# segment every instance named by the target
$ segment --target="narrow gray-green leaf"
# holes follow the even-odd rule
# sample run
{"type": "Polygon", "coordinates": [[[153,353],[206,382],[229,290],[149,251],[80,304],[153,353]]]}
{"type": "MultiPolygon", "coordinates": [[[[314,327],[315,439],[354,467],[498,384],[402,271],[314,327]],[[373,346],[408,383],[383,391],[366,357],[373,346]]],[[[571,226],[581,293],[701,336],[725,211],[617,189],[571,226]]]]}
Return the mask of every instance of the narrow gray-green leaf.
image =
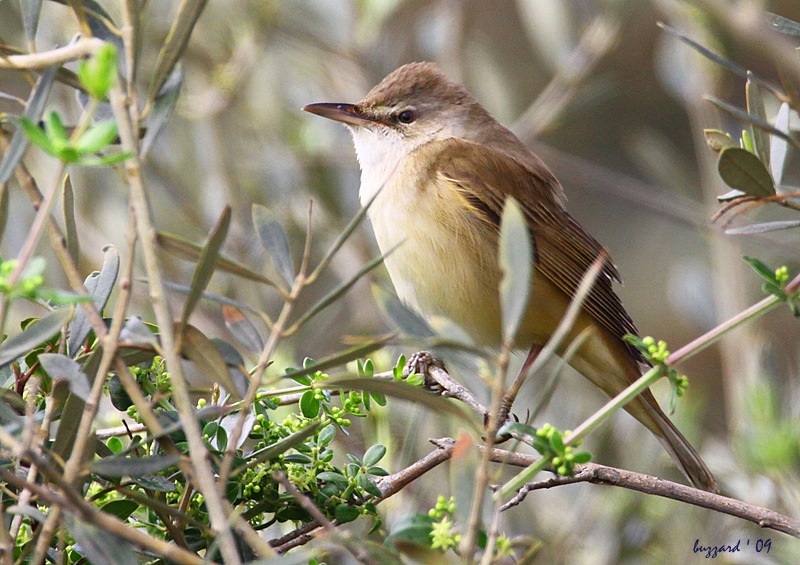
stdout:
{"type": "Polygon", "coordinates": [[[294,283],[295,273],[294,266],[285,232],[272,211],[260,204],[252,204],[252,219],[261,242],[270,255],[276,270],[290,286],[294,283]]]}
{"type": "MultiPolygon", "coordinates": [[[[104,249],[104,261],[100,272],[93,272],[85,280],[84,284],[96,308],[101,312],[105,306],[112,292],[118,276],[120,261],[118,252],[113,245],[107,245],[104,249]]],[[[91,331],[91,326],[82,307],[77,312],[73,321],[69,327],[68,354],[73,357],[91,331]]]]}
{"type": "Polygon", "coordinates": [[[379,189],[365,205],[361,207],[344,229],[338,236],[334,243],[320,262],[311,277],[314,277],[324,270],[339,250],[349,238],[357,227],[362,223],[366,216],[368,211],[375,199],[381,191],[379,189]]]}
{"type": "Polygon", "coordinates": [[[720,151],[718,162],[718,171],[723,181],[732,188],[740,190],[751,196],[766,197],[775,195],[775,188],[771,177],[765,166],[757,156],[741,148],[731,147],[720,151]]]}
{"type": "Polygon", "coordinates": [[[158,339],[156,335],[139,316],[133,316],[125,321],[118,340],[122,343],[145,345],[157,345],[158,339]]]}
{"type": "Polygon", "coordinates": [[[396,295],[389,292],[374,284],[372,288],[373,296],[385,317],[399,329],[403,333],[410,336],[421,338],[428,338],[435,337],[436,333],[431,327],[425,319],[416,312],[400,301],[396,295]]]}
{"type": "MultiPolygon", "coordinates": [[[[657,22],[658,26],[692,48],[705,57],[721,66],[734,74],[743,78],[747,78],[747,69],[735,63],[728,59],[714,53],[683,34],[676,29],[662,22],[657,22]]],[[[758,76],[753,76],[754,79],[774,92],[780,92],[781,88],[777,85],[758,76]]]]}
{"type": "MultiPolygon", "coordinates": [[[[198,245],[173,234],[162,232],[157,233],[157,242],[160,247],[169,253],[179,258],[191,261],[198,261],[202,252],[202,248],[198,245]]],[[[234,275],[270,286],[277,287],[276,283],[270,279],[249,269],[242,265],[226,258],[223,256],[217,256],[216,265],[219,269],[234,275]]]]}
{"type": "Polygon", "coordinates": [[[44,370],[55,381],[65,381],[68,385],[71,393],[84,401],[87,401],[90,393],[90,387],[88,379],[77,362],[70,358],[64,355],[52,353],[42,353],[37,358],[44,370]]]}
{"type": "Polygon", "coordinates": [[[754,224],[736,228],[731,228],[726,230],[725,233],[731,235],[740,235],[764,233],[769,232],[800,227],[800,220],[790,220],[788,221],[778,221],[754,224]]]}
{"type": "Polygon", "coordinates": [[[5,230],[7,223],[9,211],[9,196],[8,183],[0,184],[0,242],[2,242],[3,235],[5,234],[5,230]]]}
{"type": "Polygon", "coordinates": [[[41,9],[42,0],[21,0],[21,6],[23,25],[25,33],[26,39],[29,45],[33,45],[35,42],[35,38],[37,33],[41,9]]]}
{"type": "Polygon", "coordinates": [[[28,353],[60,332],[73,316],[74,308],[66,307],[55,310],[37,321],[33,322],[21,333],[9,338],[0,345],[0,369],[20,357],[28,353]]]}
{"type": "Polygon", "coordinates": [[[73,262],[77,265],[80,251],[76,220],[74,194],[71,181],[71,175],[67,174],[64,178],[62,189],[63,212],[65,228],[66,247],[67,251],[73,262]]]}
{"type": "Polygon", "coordinates": [[[163,47],[159,53],[148,96],[148,102],[152,103],[168,79],[177,63],[183,54],[190,38],[195,25],[208,0],[183,0],[178,8],[178,12],[163,47]]]}
{"type": "Polygon", "coordinates": [[[747,196],[745,192],[737,189],[733,189],[728,192],[717,197],[718,202],[722,203],[729,202],[736,199],[747,196]]]}
{"type": "Polygon", "coordinates": [[[222,310],[223,318],[227,327],[236,338],[251,352],[261,352],[264,347],[263,339],[254,324],[244,315],[242,311],[235,307],[230,305],[223,305],[222,310]]]}
{"type": "Polygon", "coordinates": [[[194,272],[191,284],[191,290],[185,302],[180,324],[188,323],[191,313],[204,292],[214,273],[217,259],[222,245],[226,238],[230,224],[231,214],[231,207],[226,205],[217,222],[211,231],[207,242],[202,250],[194,272]]]}
{"type": "Polygon", "coordinates": [[[158,455],[146,458],[128,457],[107,457],[94,462],[89,467],[91,472],[107,477],[124,477],[139,478],[149,476],[176,465],[180,460],[180,455],[158,455]]]}
{"type": "Polygon", "coordinates": [[[214,382],[218,383],[237,400],[241,400],[246,391],[241,391],[241,385],[237,386],[230,374],[226,363],[222,355],[214,344],[199,330],[193,326],[186,324],[181,335],[181,353],[187,357],[203,375],[211,378],[214,382]]]}
{"type": "Polygon", "coordinates": [[[268,446],[245,456],[247,463],[239,467],[232,472],[230,476],[234,477],[248,468],[267,461],[283,453],[302,443],[307,439],[313,436],[316,432],[320,425],[320,421],[315,421],[295,433],[268,446]]]}
{"type": "Polygon", "coordinates": [[[531,283],[533,258],[531,241],[526,219],[517,201],[510,196],[506,201],[501,220],[499,250],[499,262],[503,276],[500,287],[500,295],[504,342],[513,344],[515,338],[528,306],[531,283]]]}
{"type": "Polygon", "coordinates": [[[756,117],[739,108],[710,95],[707,95],[703,97],[716,106],[743,122],[785,139],[797,147],[798,142],[788,134],[776,128],[767,122],[756,117]]]}
{"type": "Polygon", "coordinates": [[[800,37],[800,23],[773,13],[767,13],[766,17],[772,28],[778,32],[787,35],[798,37],[800,37]]]}
{"type": "Polygon", "coordinates": [[[306,323],[317,314],[340,298],[357,282],[368,273],[384,262],[385,258],[391,254],[397,247],[390,249],[387,253],[377,257],[365,265],[349,279],[332,290],[311,307],[295,322],[294,326],[300,327],[306,323]]]}
{"type": "MultiPolygon", "coordinates": [[[[748,113],[764,123],[767,123],[766,110],[759,86],[753,79],[752,73],[748,71],[748,79],[746,83],[746,101],[748,113]]],[[[769,167],[770,161],[770,155],[769,136],[762,128],[753,127],[752,130],[753,139],[757,154],[765,167],[769,167]]]]}
{"type": "MultiPolygon", "coordinates": [[[[43,72],[34,87],[28,100],[24,116],[34,123],[38,123],[42,115],[56,76],[57,67],[53,66],[43,72]]],[[[18,127],[15,132],[0,165],[0,184],[4,184],[9,179],[25,152],[29,144],[28,138],[22,128],[18,127]]]]}
{"type": "Polygon", "coordinates": [[[304,368],[286,373],[283,377],[288,378],[293,378],[313,373],[317,371],[325,371],[330,368],[342,366],[349,362],[363,357],[381,348],[394,338],[393,334],[378,339],[361,344],[318,360],[304,368]]]}
{"type": "Polygon", "coordinates": [[[28,517],[40,523],[44,523],[46,516],[44,512],[33,506],[10,505],[6,510],[9,515],[19,515],[28,517]]]}
{"type": "Polygon", "coordinates": [[[435,395],[421,388],[402,382],[373,378],[358,378],[357,377],[332,377],[315,385],[316,387],[326,390],[358,390],[381,394],[406,400],[423,406],[438,414],[447,413],[457,417],[467,423],[475,429],[478,427],[475,417],[460,406],[440,396],[435,395]]]}
{"type": "Polygon", "coordinates": [[[180,94],[184,79],[184,68],[182,64],[178,63],[154,99],[152,108],[148,116],[145,124],[146,128],[146,132],[142,141],[142,156],[147,154],[155,140],[164,129],[177,104],[180,94]]]}
{"type": "Polygon", "coordinates": [[[139,561],[135,548],[126,540],[115,535],[105,528],[101,528],[87,521],[82,520],[66,512],[65,521],[70,534],[75,540],[76,546],[90,563],[105,563],[119,565],[137,565],[139,561]]]}
{"type": "MultiPolygon", "coordinates": [[[[235,307],[239,309],[251,312],[262,317],[266,315],[261,311],[257,310],[251,306],[244,303],[218,294],[207,292],[202,292],[202,298],[221,304],[235,307]]],[[[184,285],[168,281],[164,281],[164,286],[168,289],[188,295],[191,291],[191,289],[188,285],[184,285]]],[[[146,279],[142,279],[141,280],[146,281],[146,279]]]]}
{"type": "MultiPolygon", "coordinates": [[[[771,136],[770,141],[770,170],[775,181],[776,189],[779,194],[785,193],[785,189],[781,188],[789,145],[785,138],[777,136],[771,136]]],[[[784,102],[780,107],[775,120],[775,128],[783,132],[788,136],[790,131],[790,108],[788,103],[784,102]]]]}

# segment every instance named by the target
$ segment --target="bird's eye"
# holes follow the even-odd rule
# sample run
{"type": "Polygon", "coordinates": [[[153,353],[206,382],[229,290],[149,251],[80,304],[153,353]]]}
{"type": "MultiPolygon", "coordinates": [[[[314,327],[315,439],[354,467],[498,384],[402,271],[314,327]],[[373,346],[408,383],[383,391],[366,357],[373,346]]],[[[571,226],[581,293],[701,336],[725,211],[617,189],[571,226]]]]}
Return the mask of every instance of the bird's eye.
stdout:
{"type": "Polygon", "coordinates": [[[407,124],[413,123],[416,117],[413,111],[409,110],[404,110],[397,115],[397,118],[400,123],[407,124]]]}

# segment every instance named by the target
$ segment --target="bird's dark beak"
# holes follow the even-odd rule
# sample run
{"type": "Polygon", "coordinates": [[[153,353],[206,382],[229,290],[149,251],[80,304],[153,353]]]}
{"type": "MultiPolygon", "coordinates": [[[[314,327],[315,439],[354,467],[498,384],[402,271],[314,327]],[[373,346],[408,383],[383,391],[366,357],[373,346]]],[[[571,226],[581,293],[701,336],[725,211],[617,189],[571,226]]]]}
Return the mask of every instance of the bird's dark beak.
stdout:
{"type": "Polygon", "coordinates": [[[374,119],[358,111],[355,105],[344,103],[315,103],[304,106],[301,110],[349,125],[356,126],[364,126],[375,123],[374,119]]]}

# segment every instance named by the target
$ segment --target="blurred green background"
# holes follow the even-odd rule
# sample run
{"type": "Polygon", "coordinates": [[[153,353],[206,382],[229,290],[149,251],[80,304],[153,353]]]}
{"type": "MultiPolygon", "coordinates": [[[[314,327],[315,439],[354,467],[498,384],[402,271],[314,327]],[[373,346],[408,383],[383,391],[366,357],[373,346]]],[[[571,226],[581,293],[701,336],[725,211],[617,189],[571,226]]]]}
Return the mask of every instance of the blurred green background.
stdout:
{"type": "MultiPolygon", "coordinates": [[[[761,298],[760,283],[739,257],[752,254],[770,265],[798,266],[798,230],[755,236],[727,236],[709,220],[719,206],[714,198],[728,190],[715,174],[715,161],[702,139],[702,128],[718,128],[738,134],[742,126],[701,98],[708,93],[740,106],[744,105],[744,82],[708,62],[656,26],[663,19],[709,48],[777,82],[775,68],[742,49],[734,37],[710,33],[701,14],[680,15],[672,2],[576,0],[243,1],[213,0],[202,15],[187,51],[183,94],[173,118],[147,158],[146,175],[158,228],[200,242],[227,202],[235,214],[225,254],[260,269],[267,261],[250,221],[250,203],[266,204],[281,217],[297,257],[301,250],[309,202],[313,201],[314,256],[319,257],[357,209],[358,167],[346,128],[299,111],[308,102],[355,102],[392,69],[410,61],[434,60],[449,76],[460,81],[502,122],[510,127],[549,164],[568,192],[570,212],[610,250],[626,281],[619,291],[642,334],[667,340],[674,350],[761,298]]],[[[692,383],[674,418],[702,453],[729,494],[800,517],[799,460],[775,467],[758,450],[776,440],[768,432],[800,420],[797,323],[784,308],[733,334],[682,367],[692,383]]],[[[692,562],[694,539],[714,544],[773,537],[772,553],[767,557],[750,551],[722,562],[789,562],[800,553],[795,543],[733,518],[617,489],[582,485],[537,493],[505,516],[505,530],[545,540],[539,563],[631,563],[692,562]]],[[[337,351],[347,336],[383,333],[389,329],[372,298],[370,283],[391,289],[385,270],[379,269],[282,347],[278,368],[337,351]]],[[[124,249],[128,209],[126,192],[112,171],[74,170],[83,267],[87,274],[100,266],[105,243],[124,249]]],[[[586,443],[597,461],[676,479],[678,474],[656,441],[625,414],[586,443]]],[[[447,421],[396,401],[386,415],[388,423],[356,431],[356,435],[391,435],[393,471],[428,450],[425,438],[455,433],[447,421]]],[[[541,422],[569,429],[600,406],[603,399],[575,374],[566,375],[541,422]]],[[[367,224],[361,228],[305,300],[308,305],[355,272],[378,253],[367,224]]],[[[438,495],[458,490],[446,465],[404,493],[383,506],[389,524],[405,512],[429,507],[438,495]]],[[[148,76],[175,12],[177,2],[150,2],[145,20],[141,76],[148,76]]],[[[40,51],[69,41],[77,27],[67,7],[45,1],[37,42],[40,51]]],[[[28,200],[12,187],[12,213],[0,247],[3,258],[16,255],[33,216],[28,200]]],[[[216,275],[210,290],[275,312],[280,298],[227,275],[216,275]]],[[[16,1],[0,2],[0,37],[5,44],[25,47],[16,1]]],[[[193,321],[210,335],[230,339],[217,305],[205,304],[193,321]]],[[[26,99],[31,85],[18,74],[0,70],[0,91],[26,99]]],[[[74,121],[78,111],[71,89],[58,85],[51,102],[74,121]]],[[[763,2],[766,10],[800,21],[800,2],[763,2]]],[[[31,150],[25,160],[37,178],[47,179],[50,158],[31,150]]],[[[187,283],[193,265],[167,258],[170,280],[187,283]]],[[[150,318],[146,287],[137,283],[132,311],[150,318]]],[[[396,352],[413,352],[411,344],[375,358],[385,371],[396,352]]],[[[759,210],[738,221],[753,222],[785,215],[759,210]]],[[[19,113],[18,103],[0,98],[2,112],[19,113]]],[[[536,397],[536,383],[528,383],[525,394],[536,397]]],[[[47,284],[60,285],[54,268],[47,284]]],[[[114,15],[117,2],[101,2],[114,15]]],[[[658,397],[666,402],[666,387],[657,388],[658,397]]],[[[772,116],[778,103],[766,100],[772,116]]]]}

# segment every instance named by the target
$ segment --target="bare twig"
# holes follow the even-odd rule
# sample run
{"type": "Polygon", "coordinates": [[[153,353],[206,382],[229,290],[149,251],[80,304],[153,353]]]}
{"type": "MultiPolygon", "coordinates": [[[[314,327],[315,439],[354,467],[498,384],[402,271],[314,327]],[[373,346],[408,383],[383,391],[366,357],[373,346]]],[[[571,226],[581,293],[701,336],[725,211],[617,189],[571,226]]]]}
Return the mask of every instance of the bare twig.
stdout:
{"type": "Polygon", "coordinates": [[[653,476],[591,463],[581,466],[573,477],[557,477],[528,484],[512,499],[503,506],[503,510],[516,506],[523,500],[528,492],[582,482],[587,482],[600,485],[615,486],[644,493],[663,497],[716,511],[752,522],[760,526],[800,538],[800,522],[774,511],[738,500],[658,478],[653,476]]]}
{"type": "Polygon", "coordinates": [[[106,42],[92,37],[85,37],[69,45],[39,53],[12,55],[0,58],[0,68],[20,70],[37,70],[77,60],[89,55],[106,42]]]}

